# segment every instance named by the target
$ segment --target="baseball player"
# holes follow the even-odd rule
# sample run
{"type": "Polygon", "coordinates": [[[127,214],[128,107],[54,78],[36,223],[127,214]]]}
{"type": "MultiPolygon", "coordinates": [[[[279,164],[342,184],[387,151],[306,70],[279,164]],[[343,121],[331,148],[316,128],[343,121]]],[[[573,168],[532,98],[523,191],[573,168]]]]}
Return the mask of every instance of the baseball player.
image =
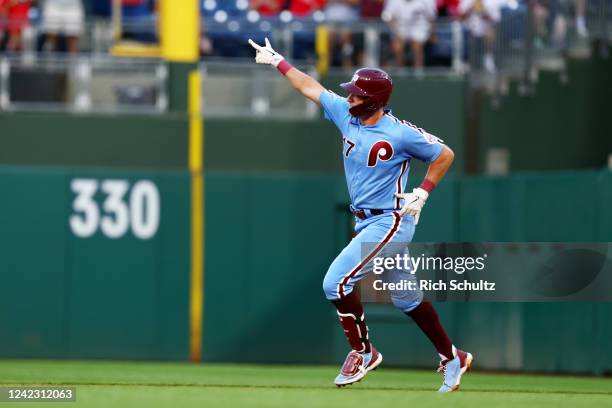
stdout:
{"type": "MultiPolygon", "coordinates": [[[[389,249],[411,241],[419,217],[430,193],[443,177],[454,159],[454,153],[436,137],[409,123],[396,118],[385,108],[392,91],[392,80],[383,70],[368,68],[358,69],[350,82],[340,84],[349,95],[343,98],[326,89],[313,78],[295,68],[273,49],[267,38],[263,47],[249,40],[256,52],[255,62],[275,66],[300,93],[323,108],[325,117],[336,125],[344,137],[342,154],[351,203],[351,210],[356,218],[356,235],[331,264],[324,279],[323,288],[327,299],[334,304],[351,349],[335,381],[336,385],[343,386],[359,381],[382,362],[382,355],[370,342],[362,304],[354,285],[372,270],[372,260],[389,249]],[[421,186],[408,193],[404,191],[412,157],[429,163],[427,174],[421,186]]],[[[449,392],[458,389],[462,375],[469,369],[473,359],[471,354],[457,349],[449,339],[431,303],[424,299],[420,291],[391,291],[390,296],[395,307],[412,318],[434,345],[441,358],[439,369],[445,376],[439,392],[449,392]]],[[[389,271],[403,279],[416,279],[407,271],[389,271]]]]}

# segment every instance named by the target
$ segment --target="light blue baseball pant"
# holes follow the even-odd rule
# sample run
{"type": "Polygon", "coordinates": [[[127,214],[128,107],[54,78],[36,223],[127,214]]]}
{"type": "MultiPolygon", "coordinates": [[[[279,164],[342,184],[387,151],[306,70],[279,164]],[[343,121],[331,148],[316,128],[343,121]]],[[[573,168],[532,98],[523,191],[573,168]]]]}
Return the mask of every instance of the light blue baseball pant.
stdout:
{"type": "MultiPolygon", "coordinates": [[[[328,300],[336,300],[351,293],[356,283],[373,271],[373,258],[378,257],[394,257],[398,254],[402,255],[408,251],[407,245],[412,239],[414,232],[414,218],[409,215],[400,218],[398,211],[391,211],[362,220],[357,218],[355,229],[357,234],[335,259],[330,266],[323,281],[323,289],[328,300]]],[[[420,290],[389,290],[392,302],[401,312],[409,312],[418,306],[424,297],[420,290]]],[[[416,277],[405,269],[389,269],[382,272],[381,279],[385,282],[416,281],[416,277]]]]}

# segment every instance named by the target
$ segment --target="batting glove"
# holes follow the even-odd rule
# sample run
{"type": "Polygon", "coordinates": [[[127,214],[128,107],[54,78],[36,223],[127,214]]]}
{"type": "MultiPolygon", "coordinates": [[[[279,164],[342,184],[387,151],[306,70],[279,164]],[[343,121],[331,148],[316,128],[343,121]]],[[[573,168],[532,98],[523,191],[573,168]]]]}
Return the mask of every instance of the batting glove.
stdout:
{"type": "Polygon", "coordinates": [[[416,188],[410,193],[398,194],[397,192],[395,195],[396,197],[404,200],[403,206],[399,212],[400,216],[404,216],[405,214],[409,214],[413,216],[415,221],[415,225],[418,224],[419,219],[422,209],[425,204],[429,194],[427,191],[421,188],[416,188]]]}
{"type": "Polygon", "coordinates": [[[255,59],[256,63],[261,64],[265,64],[272,65],[276,67],[284,60],[284,57],[273,49],[267,37],[265,39],[265,46],[261,46],[257,44],[251,39],[248,40],[249,44],[256,50],[256,55],[255,59]]]}

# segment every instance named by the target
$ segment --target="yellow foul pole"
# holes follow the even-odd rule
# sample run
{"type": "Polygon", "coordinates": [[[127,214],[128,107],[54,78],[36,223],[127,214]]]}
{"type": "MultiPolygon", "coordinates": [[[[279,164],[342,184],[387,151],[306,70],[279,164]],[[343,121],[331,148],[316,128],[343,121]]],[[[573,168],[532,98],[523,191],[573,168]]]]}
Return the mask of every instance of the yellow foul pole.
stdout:
{"type": "Polygon", "coordinates": [[[204,143],[203,126],[201,104],[201,73],[196,70],[189,73],[189,166],[191,178],[191,276],[190,299],[190,361],[197,362],[201,360],[202,352],[203,324],[204,307],[203,303],[204,279],[204,220],[205,216],[204,201],[203,156],[204,143]]]}
{"type": "Polygon", "coordinates": [[[160,0],[160,18],[162,55],[164,59],[174,62],[181,62],[192,63],[197,61],[199,56],[200,19],[199,4],[198,0],[160,0]]]}
{"type": "Polygon", "coordinates": [[[201,85],[201,74],[194,68],[199,58],[200,20],[199,0],[160,0],[160,35],[162,57],[169,63],[171,80],[173,87],[170,91],[175,110],[184,110],[186,104],[189,121],[189,147],[188,158],[191,186],[191,233],[190,237],[191,245],[190,293],[189,316],[189,347],[190,361],[201,362],[202,350],[204,307],[204,234],[205,228],[203,162],[204,139],[203,130],[201,85]]]}

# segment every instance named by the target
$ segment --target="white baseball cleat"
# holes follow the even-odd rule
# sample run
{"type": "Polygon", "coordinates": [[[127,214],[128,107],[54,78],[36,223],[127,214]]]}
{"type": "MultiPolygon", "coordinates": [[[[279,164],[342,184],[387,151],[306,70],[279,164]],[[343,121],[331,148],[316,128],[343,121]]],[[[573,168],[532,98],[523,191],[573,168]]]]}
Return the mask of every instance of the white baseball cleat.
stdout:
{"type": "Polygon", "coordinates": [[[457,355],[452,359],[448,359],[441,361],[438,370],[438,372],[442,371],[444,376],[443,385],[439,388],[438,392],[442,393],[446,393],[458,390],[460,386],[460,382],[463,374],[465,374],[471,367],[474,358],[473,358],[472,354],[461,350],[457,350],[457,355]]]}

